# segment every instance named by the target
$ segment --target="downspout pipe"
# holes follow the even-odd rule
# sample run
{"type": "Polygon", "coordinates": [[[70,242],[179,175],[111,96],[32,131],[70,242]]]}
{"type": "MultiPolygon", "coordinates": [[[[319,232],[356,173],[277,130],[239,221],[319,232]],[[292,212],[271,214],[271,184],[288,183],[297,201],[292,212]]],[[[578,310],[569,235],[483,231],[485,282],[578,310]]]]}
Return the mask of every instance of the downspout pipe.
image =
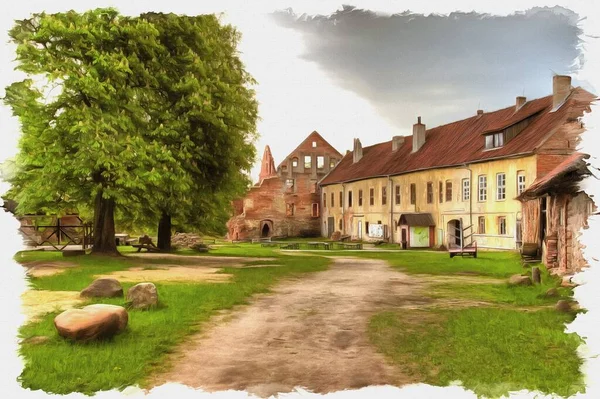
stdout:
{"type": "Polygon", "coordinates": [[[394,224],[393,208],[394,194],[394,190],[393,181],[390,175],[388,175],[389,187],[389,192],[388,199],[389,197],[390,217],[390,243],[394,243],[394,235],[395,229],[393,228],[394,224]]]}
{"type": "Polygon", "coordinates": [[[341,201],[342,211],[342,235],[346,235],[345,231],[346,229],[345,216],[344,218],[345,212],[345,206],[346,198],[345,185],[346,184],[342,183],[342,197],[341,201]]]}

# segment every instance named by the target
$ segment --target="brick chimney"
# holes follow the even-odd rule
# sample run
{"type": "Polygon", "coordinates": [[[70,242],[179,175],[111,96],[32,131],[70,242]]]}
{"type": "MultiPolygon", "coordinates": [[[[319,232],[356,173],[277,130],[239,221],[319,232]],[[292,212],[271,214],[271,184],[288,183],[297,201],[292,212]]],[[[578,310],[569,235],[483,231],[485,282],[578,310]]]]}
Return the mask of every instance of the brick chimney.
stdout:
{"type": "Polygon", "coordinates": [[[569,95],[571,91],[571,77],[564,75],[553,75],[553,109],[557,109],[566,99],[569,95]]]}
{"type": "Polygon", "coordinates": [[[423,145],[425,143],[426,129],[425,125],[421,123],[421,118],[419,115],[417,123],[413,125],[413,135],[412,140],[413,148],[412,153],[417,152],[423,145]]]}
{"type": "Polygon", "coordinates": [[[517,96],[516,99],[515,112],[519,110],[526,102],[526,97],[522,96],[517,96]]]}
{"type": "Polygon", "coordinates": [[[261,170],[259,176],[259,184],[265,179],[272,177],[277,176],[277,174],[274,163],[274,160],[269,146],[267,145],[265,148],[261,164],[261,170]]]}
{"type": "Polygon", "coordinates": [[[392,151],[397,151],[403,144],[405,139],[404,136],[393,136],[392,141],[392,151]]]}
{"type": "Polygon", "coordinates": [[[353,158],[353,163],[359,162],[363,155],[362,146],[360,140],[357,138],[354,139],[353,158]]]}

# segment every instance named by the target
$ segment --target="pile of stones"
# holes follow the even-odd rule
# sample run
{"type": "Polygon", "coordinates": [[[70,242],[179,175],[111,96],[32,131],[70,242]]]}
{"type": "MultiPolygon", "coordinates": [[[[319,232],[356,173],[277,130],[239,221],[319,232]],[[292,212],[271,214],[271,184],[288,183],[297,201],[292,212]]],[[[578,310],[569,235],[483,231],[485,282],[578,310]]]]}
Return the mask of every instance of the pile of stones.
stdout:
{"type": "MultiPolygon", "coordinates": [[[[84,342],[109,338],[125,330],[130,319],[126,307],[107,304],[92,304],[79,309],[69,309],[55,317],[54,324],[60,336],[78,342],[84,342]]],[[[133,286],[127,291],[127,306],[131,309],[148,309],[158,305],[158,293],[156,287],[153,283],[141,283],[133,286]]],[[[110,298],[123,297],[123,288],[118,280],[109,278],[100,278],[81,291],[80,296],[87,298],[110,298]]]]}
{"type": "Polygon", "coordinates": [[[171,239],[171,246],[179,248],[192,248],[197,244],[202,243],[202,239],[199,235],[188,233],[176,233],[171,239]]]}

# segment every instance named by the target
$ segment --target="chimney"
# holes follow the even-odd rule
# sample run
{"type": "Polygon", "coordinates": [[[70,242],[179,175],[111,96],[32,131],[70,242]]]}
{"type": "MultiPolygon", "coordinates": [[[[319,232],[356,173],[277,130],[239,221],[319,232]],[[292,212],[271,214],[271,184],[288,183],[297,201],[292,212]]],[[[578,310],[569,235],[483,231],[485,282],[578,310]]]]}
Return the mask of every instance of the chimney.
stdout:
{"type": "Polygon", "coordinates": [[[359,162],[363,155],[361,141],[357,138],[354,139],[353,158],[353,163],[359,162]]]}
{"type": "Polygon", "coordinates": [[[417,123],[413,125],[413,135],[412,140],[413,148],[412,153],[416,152],[422,147],[425,142],[425,136],[426,130],[425,125],[421,123],[421,118],[419,115],[417,123]]]}
{"type": "Polygon", "coordinates": [[[392,141],[392,151],[396,151],[403,145],[404,141],[404,136],[393,136],[392,141]]]}
{"type": "Polygon", "coordinates": [[[526,102],[526,97],[522,96],[517,96],[516,99],[515,112],[519,110],[526,102]]]}
{"type": "Polygon", "coordinates": [[[557,109],[566,99],[569,95],[571,90],[571,77],[564,75],[553,75],[553,109],[557,109]]]}
{"type": "Polygon", "coordinates": [[[479,116],[483,115],[484,111],[482,109],[478,109],[477,112],[477,117],[481,117],[479,116]]]}

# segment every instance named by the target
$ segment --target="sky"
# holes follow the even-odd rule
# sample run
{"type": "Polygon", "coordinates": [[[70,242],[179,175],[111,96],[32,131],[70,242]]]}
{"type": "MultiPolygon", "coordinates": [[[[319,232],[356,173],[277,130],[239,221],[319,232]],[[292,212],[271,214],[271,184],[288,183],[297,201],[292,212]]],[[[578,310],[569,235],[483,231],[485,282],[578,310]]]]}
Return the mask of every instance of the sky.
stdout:
{"type": "MultiPolygon", "coordinates": [[[[578,15],[565,7],[535,8],[524,6],[504,15],[490,15],[482,11],[450,12],[443,10],[439,13],[408,11],[399,5],[391,9],[344,6],[339,4],[319,5],[278,2],[266,2],[257,7],[245,8],[234,2],[203,2],[193,6],[180,3],[139,2],[32,1],[13,6],[3,17],[7,27],[14,18],[24,18],[36,10],[63,11],[70,8],[83,11],[95,5],[115,6],[124,14],[134,15],[146,10],[193,14],[222,11],[222,22],[233,24],[242,34],[240,57],[258,83],[255,87],[259,103],[258,156],[250,175],[257,180],[264,146],[269,144],[277,165],[314,129],[342,153],[351,148],[353,138],[358,137],[364,146],[388,140],[395,135],[409,135],[418,115],[429,128],[475,115],[477,108],[490,111],[514,104],[516,95],[524,95],[531,99],[550,94],[552,73],[571,74],[577,71],[584,60],[581,50],[581,30],[577,27],[578,15]]],[[[0,113],[3,129],[12,130],[7,147],[0,149],[0,160],[14,155],[19,125],[4,106],[0,113]]],[[[23,78],[8,61],[0,66],[0,94],[11,81],[23,78]]],[[[3,48],[2,60],[14,59],[14,47],[9,44],[3,48]]],[[[574,78],[573,85],[583,84],[574,78]]]]}
{"type": "MultiPolygon", "coordinates": [[[[566,9],[530,10],[536,6],[555,6],[556,0],[509,0],[485,2],[471,0],[439,1],[407,0],[355,0],[356,9],[343,9],[341,0],[269,0],[257,2],[238,0],[207,0],[194,2],[187,0],[22,0],[1,2],[0,9],[0,97],[8,84],[25,77],[13,70],[14,47],[8,43],[7,31],[16,19],[24,19],[34,12],[81,11],[102,6],[113,6],[126,16],[148,11],[192,14],[223,12],[223,21],[234,24],[242,34],[240,55],[248,70],[258,82],[256,89],[260,115],[257,163],[252,174],[257,178],[263,147],[269,143],[277,164],[312,131],[317,130],[342,153],[351,148],[353,137],[359,137],[365,146],[386,140],[395,135],[409,134],[417,115],[430,127],[473,115],[477,109],[492,110],[513,104],[517,94],[533,98],[550,94],[552,73],[573,73],[573,83],[599,94],[592,85],[600,86],[600,47],[594,37],[600,37],[600,17],[593,0],[561,0],[566,9]],[[578,19],[585,30],[579,40],[575,24],[578,19]],[[492,15],[483,18],[471,11],[492,15]]],[[[16,330],[24,319],[19,309],[19,296],[26,286],[22,269],[12,261],[12,255],[22,244],[16,233],[18,222],[0,211],[0,264],[4,265],[0,285],[4,306],[0,322],[1,387],[11,397],[48,397],[40,392],[24,391],[15,383],[23,364],[16,356],[16,330]]],[[[576,280],[587,283],[575,289],[576,298],[589,312],[579,315],[566,329],[588,338],[581,352],[586,359],[584,371],[589,377],[600,374],[600,339],[597,327],[600,274],[600,250],[597,244],[600,223],[593,218],[580,240],[589,247],[588,258],[593,265],[576,280]]],[[[0,104],[0,162],[15,155],[20,127],[7,108],[0,104]]],[[[404,387],[399,397],[472,397],[460,388],[404,387]]],[[[598,163],[600,112],[593,112],[585,118],[589,130],[583,136],[583,146],[598,163]]],[[[576,397],[600,397],[600,380],[588,377],[588,393],[576,397]]],[[[600,183],[591,180],[585,191],[600,198],[600,183]]],[[[99,399],[122,397],[116,393],[101,393],[99,399]]],[[[390,397],[381,394],[359,395],[351,397],[390,397]]],[[[198,397],[198,393],[186,391],[181,397],[198,397]]],[[[170,397],[162,392],[148,397],[170,397]]],[[[534,397],[531,392],[515,397],[534,397]]],[[[8,187],[2,182],[0,192],[8,187]]]]}

